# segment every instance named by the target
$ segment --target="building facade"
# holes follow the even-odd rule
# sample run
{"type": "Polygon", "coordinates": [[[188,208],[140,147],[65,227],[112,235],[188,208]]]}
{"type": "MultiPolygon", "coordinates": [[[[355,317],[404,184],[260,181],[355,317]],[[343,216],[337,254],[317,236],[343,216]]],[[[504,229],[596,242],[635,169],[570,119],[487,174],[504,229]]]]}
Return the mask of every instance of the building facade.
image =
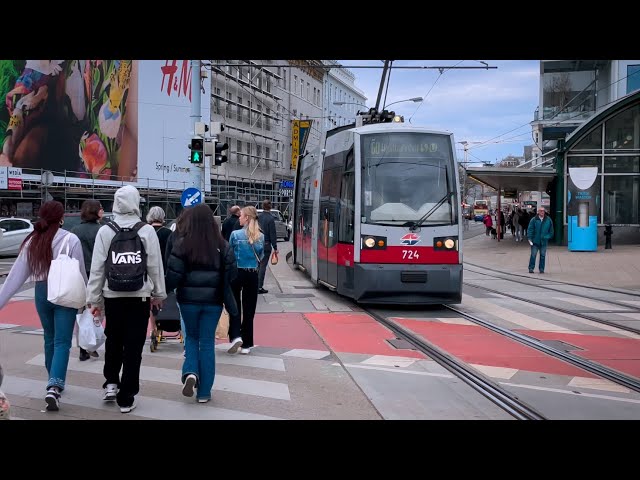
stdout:
{"type": "Polygon", "coordinates": [[[221,166],[213,167],[211,175],[212,193],[219,195],[221,203],[221,214],[226,216],[226,208],[231,204],[257,203],[269,197],[281,211],[286,212],[291,202],[291,188],[280,188],[291,184],[295,176],[295,166],[292,162],[292,128],[294,120],[309,120],[311,124],[306,141],[306,150],[319,146],[322,132],[323,87],[325,70],[321,61],[309,60],[290,61],[268,60],[211,60],[211,120],[223,122],[225,129],[217,140],[228,145],[228,161],[221,166]]]}
{"type": "Polygon", "coordinates": [[[640,89],[640,60],[541,60],[540,65],[539,105],[534,114],[534,119],[532,123],[533,137],[535,142],[532,165],[534,166],[553,159],[546,154],[557,147],[557,141],[567,136],[599,110],[626,95],[640,89]]]}
{"type": "Polygon", "coordinates": [[[349,70],[344,68],[340,68],[340,64],[334,60],[328,60],[323,63],[331,68],[325,78],[324,95],[323,120],[325,130],[355,122],[354,121],[358,111],[364,111],[368,109],[366,104],[367,98],[362,91],[355,84],[355,75],[349,70]]]}

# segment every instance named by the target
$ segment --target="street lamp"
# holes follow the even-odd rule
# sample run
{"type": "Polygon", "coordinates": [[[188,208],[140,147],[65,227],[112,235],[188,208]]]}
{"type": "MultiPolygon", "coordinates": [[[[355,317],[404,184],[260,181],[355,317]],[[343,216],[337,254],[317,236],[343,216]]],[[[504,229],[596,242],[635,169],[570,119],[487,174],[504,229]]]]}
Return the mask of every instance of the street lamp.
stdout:
{"type": "Polygon", "coordinates": [[[419,102],[423,101],[423,97],[415,97],[409,99],[401,100],[394,102],[393,102],[390,104],[383,106],[383,110],[384,110],[388,107],[394,104],[410,101],[415,102],[419,102]]]}
{"type": "Polygon", "coordinates": [[[368,108],[365,104],[358,102],[349,102],[339,101],[335,101],[334,100],[333,105],[339,106],[343,105],[347,105],[351,104],[365,106],[363,107],[368,108]]]}

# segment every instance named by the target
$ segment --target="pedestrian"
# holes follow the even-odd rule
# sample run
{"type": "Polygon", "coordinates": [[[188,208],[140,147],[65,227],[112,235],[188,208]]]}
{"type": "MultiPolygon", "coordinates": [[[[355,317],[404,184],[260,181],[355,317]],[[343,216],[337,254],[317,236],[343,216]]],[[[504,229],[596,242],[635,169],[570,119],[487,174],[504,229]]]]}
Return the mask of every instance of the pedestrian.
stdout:
{"type": "Polygon", "coordinates": [[[229,216],[225,220],[222,225],[222,235],[224,239],[228,242],[232,231],[241,229],[242,227],[239,222],[240,211],[240,207],[236,205],[229,208],[229,216]]]}
{"type": "Polygon", "coordinates": [[[185,211],[181,219],[178,235],[174,239],[167,263],[166,285],[169,292],[175,288],[187,334],[185,344],[185,358],[182,369],[183,396],[192,397],[196,388],[198,403],[207,403],[210,399],[215,376],[215,333],[224,304],[234,317],[238,314],[230,284],[237,274],[234,252],[223,238],[219,227],[208,205],[200,204],[185,211]]]}
{"type": "Polygon", "coordinates": [[[47,201],[39,209],[39,220],[35,223],[33,231],[26,237],[21,246],[19,254],[0,292],[0,309],[4,307],[22,285],[31,277],[35,280],[35,305],[44,333],[44,343],[45,365],[49,378],[46,387],[46,411],[59,411],[60,394],[65,388],[66,375],[74,328],[78,309],[54,304],[48,301],[48,273],[53,259],[57,258],[61,251],[67,252],[70,257],[78,260],[80,272],[86,284],[86,274],[82,244],[77,236],[60,228],[64,222],[64,207],[59,201],[47,201]]]}
{"type": "MultiPolygon", "coordinates": [[[[87,278],[90,276],[92,258],[96,235],[101,226],[100,222],[104,214],[104,209],[99,201],[91,199],[83,202],[81,209],[81,223],[69,230],[78,237],[81,243],[83,252],[85,269],[87,278]]],[[[82,348],[78,344],[79,350],[79,361],[87,361],[91,356],[96,357],[100,356],[95,351],[90,353],[82,348]]]]}
{"type": "MultiPolygon", "coordinates": [[[[160,206],[154,206],[149,211],[146,218],[147,222],[153,227],[158,237],[162,257],[163,271],[166,275],[166,248],[168,239],[172,232],[170,229],[164,226],[165,222],[165,212],[160,206]]],[[[159,310],[157,307],[152,307],[149,316],[149,334],[151,342],[157,341],[156,320],[159,310]]],[[[170,299],[170,293],[167,291],[168,296],[165,304],[170,301],[175,301],[175,298],[170,299]]]]}
{"type": "Polygon", "coordinates": [[[259,226],[264,235],[264,255],[261,260],[259,268],[258,287],[258,294],[264,294],[268,293],[268,290],[264,289],[264,280],[272,251],[273,251],[276,256],[278,254],[277,245],[277,234],[275,220],[271,212],[271,202],[268,198],[263,201],[263,212],[260,213],[258,217],[259,226]]]}
{"type": "Polygon", "coordinates": [[[539,264],[538,265],[539,271],[542,275],[545,270],[545,261],[547,245],[548,241],[553,238],[554,232],[553,224],[550,218],[546,217],[546,210],[542,207],[538,207],[538,215],[533,218],[529,223],[527,232],[527,236],[531,245],[531,253],[529,263],[529,274],[534,272],[537,253],[540,252],[539,264]]]}
{"type": "Polygon", "coordinates": [[[135,395],[139,392],[139,377],[142,353],[146,338],[151,305],[160,307],[166,297],[162,253],[155,229],[140,219],[140,194],[134,186],[127,185],[118,189],[114,195],[113,220],[101,227],[97,234],[92,261],[92,267],[87,290],[87,303],[95,317],[104,315],[106,322],[105,363],[103,371],[105,377],[103,401],[116,401],[122,413],[128,413],[136,407],[135,395]]]}
{"type": "Polygon", "coordinates": [[[235,254],[238,271],[236,279],[231,283],[239,315],[230,315],[229,337],[232,341],[228,353],[235,353],[240,349],[241,354],[250,354],[250,349],[254,346],[253,331],[253,323],[257,303],[258,287],[258,274],[260,263],[264,254],[264,236],[260,231],[255,207],[249,205],[241,210],[240,223],[244,228],[232,232],[230,239],[230,244],[235,254]]]}

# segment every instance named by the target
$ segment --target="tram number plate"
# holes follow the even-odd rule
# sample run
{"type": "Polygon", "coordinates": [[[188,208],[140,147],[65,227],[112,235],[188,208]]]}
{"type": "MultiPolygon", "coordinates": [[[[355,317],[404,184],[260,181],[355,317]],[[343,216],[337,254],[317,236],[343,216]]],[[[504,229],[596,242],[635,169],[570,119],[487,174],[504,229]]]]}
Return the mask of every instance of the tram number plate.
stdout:
{"type": "Polygon", "coordinates": [[[408,260],[419,259],[419,252],[416,250],[402,250],[402,258],[408,260]]]}

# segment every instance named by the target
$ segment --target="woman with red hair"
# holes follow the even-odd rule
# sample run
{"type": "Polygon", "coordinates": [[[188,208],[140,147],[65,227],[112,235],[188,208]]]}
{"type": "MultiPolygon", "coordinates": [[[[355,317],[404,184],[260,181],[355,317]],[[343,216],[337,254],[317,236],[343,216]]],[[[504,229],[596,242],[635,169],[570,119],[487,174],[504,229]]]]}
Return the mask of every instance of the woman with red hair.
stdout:
{"type": "Polygon", "coordinates": [[[51,262],[60,252],[63,247],[66,253],[67,247],[69,256],[78,260],[80,272],[87,283],[82,246],[77,236],[60,228],[63,223],[64,207],[60,202],[50,201],[43,204],[39,211],[39,219],[34,227],[34,231],[26,238],[21,246],[20,253],[0,291],[0,308],[1,310],[30,276],[35,283],[35,304],[44,332],[44,342],[45,364],[49,378],[46,388],[47,392],[45,398],[47,411],[58,411],[60,395],[64,388],[73,332],[78,309],[55,305],[47,300],[47,280],[51,262]]]}

